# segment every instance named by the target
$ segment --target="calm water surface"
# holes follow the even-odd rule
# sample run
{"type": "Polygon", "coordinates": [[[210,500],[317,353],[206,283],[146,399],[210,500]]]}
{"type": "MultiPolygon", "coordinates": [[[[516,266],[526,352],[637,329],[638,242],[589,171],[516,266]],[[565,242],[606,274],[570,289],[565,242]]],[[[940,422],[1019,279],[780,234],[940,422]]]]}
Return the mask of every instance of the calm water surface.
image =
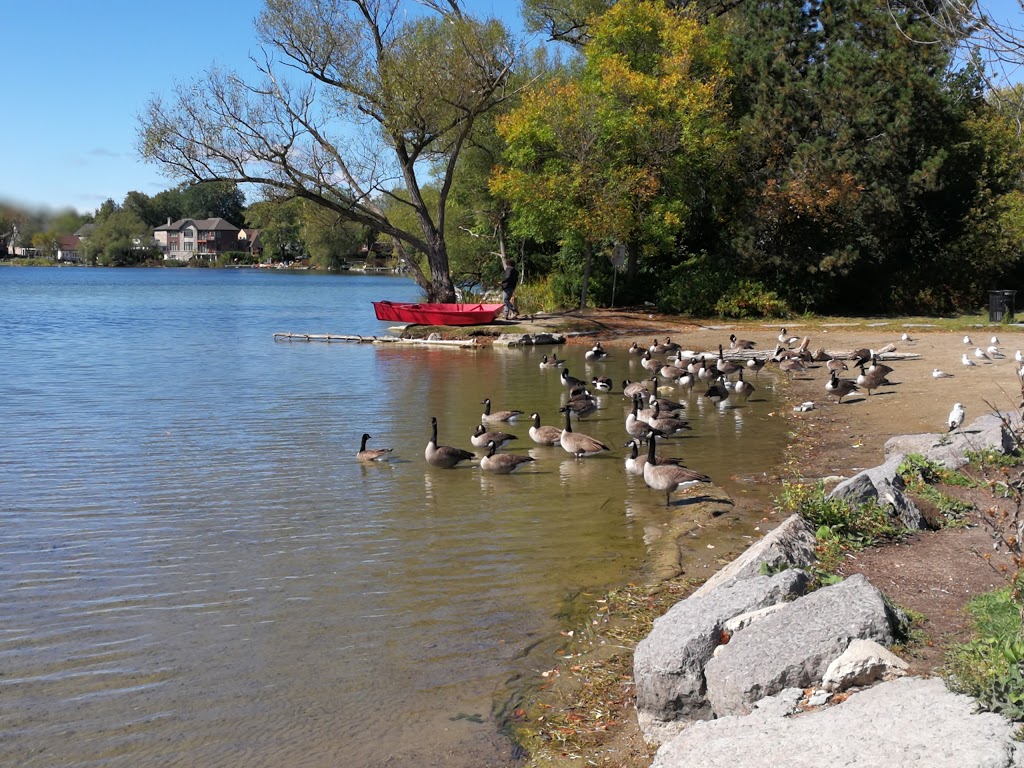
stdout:
{"type": "MultiPolygon", "coordinates": [[[[543,349],[465,351],[380,345],[274,342],[273,332],[381,334],[371,299],[416,300],[419,289],[403,278],[229,271],[0,268],[0,320],[5,391],[0,410],[0,766],[484,766],[505,762],[510,748],[496,735],[491,709],[506,696],[509,681],[555,665],[539,648],[562,628],[557,618],[569,595],[625,582],[644,561],[646,536],[669,518],[662,496],[622,470],[625,403],[618,394],[602,396],[602,409],[576,427],[615,446],[614,455],[577,461],[560,449],[535,447],[521,422],[509,450],[533,454],[537,462],[512,476],[485,476],[473,465],[450,471],[428,468],[422,459],[432,414],[439,416],[441,442],[466,447],[487,396],[496,407],[538,411],[555,426],[562,387],[555,372],[536,367],[543,349]],[[374,436],[370,447],[394,447],[391,464],[362,466],[353,459],[364,430],[374,436]]],[[[750,489],[732,480],[769,468],[784,438],[769,378],[761,376],[755,403],[722,411],[691,397],[692,431],[670,448],[734,495],[750,489]]],[[[604,364],[584,365],[582,346],[558,349],[576,376],[642,377],[624,352],[604,364]]]]}

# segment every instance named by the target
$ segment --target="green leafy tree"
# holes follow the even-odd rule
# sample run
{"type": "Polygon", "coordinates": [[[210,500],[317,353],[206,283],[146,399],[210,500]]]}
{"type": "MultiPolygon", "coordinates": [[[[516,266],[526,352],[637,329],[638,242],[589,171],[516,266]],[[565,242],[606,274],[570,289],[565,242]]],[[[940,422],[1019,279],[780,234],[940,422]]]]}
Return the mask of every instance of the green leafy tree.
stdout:
{"type": "MultiPolygon", "coordinates": [[[[508,144],[505,166],[493,176],[492,190],[512,203],[514,232],[540,240],[579,241],[584,254],[581,306],[586,300],[587,285],[595,250],[619,243],[671,241],[685,225],[690,209],[686,196],[698,197],[720,173],[721,157],[729,155],[730,136],[726,126],[726,58],[721,37],[686,14],[637,0],[624,0],[591,24],[592,39],[585,50],[586,62],[578,78],[556,80],[530,95],[519,108],[499,123],[499,132],[508,144]]],[[[631,249],[634,260],[640,249],[631,249]]]]}
{"type": "Polygon", "coordinates": [[[951,46],[920,46],[901,34],[893,18],[905,29],[918,30],[929,21],[905,5],[869,0],[800,3],[772,2],[739,6],[736,32],[747,44],[734,46],[733,68],[737,75],[735,108],[739,117],[745,173],[737,187],[749,191],[746,200],[727,217],[733,270],[762,280],[798,307],[834,311],[947,310],[967,298],[952,284],[935,285],[960,257],[950,245],[960,238],[973,205],[979,168],[975,151],[966,152],[964,123],[981,96],[970,77],[947,79],[951,46]]]}
{"type": "Polygon", "coordinates": [[[245,222],[245,195],[234,182],[211,182],[190,185],[181,189],[183,217],[198,219],[221,218],[240,228],[245,222]]]}
{"type": "Polygon", "coordinates": [[[261,229],[264,246],[264,259],[282,262],[303,260],[308,254],[303,235],[303,200],[290,200],[269,200],[252,205],[247,212],[247,222],[249,226],[261,229]]]}
{"type": "Polygon", "coordinates": [[[301,208],[301,221],[300,234],[313,265],[321,269],[336,270],[347,264],[359,251],[366,238],[366,234],[363,228],[339,216],[335,212],[305,201],[301,208]]]}
{"type": "Polygon", "coordinates": [[[432,301],[454,300],[447,248],[447,205],[455,166],[478,117],[500,103],[515,58],[512,42],[501,23],[476,19],[464,13],[458,0],[423,2],[417,14],[403,15],[401,0],[268,0],[257,26],[266,49],[257,64],[264,78],[253,84],[233,73],[213,70],[195,84],[179,87],[170,102],[158,98],[149,103],[141,122],[140,151],[175,177],[197,181],[253,182],[288,196],[310,200],[355,223],[392,239],[400,253],[407,247],[425,254],[428,273],[410,258],[410,271],[432,301]],[[387,217],[380,200],[392,194],[394,179],[400,179],[405,195],[403,203],[414,212],[416,227],[398,227],[387,217]],[[424,199],[424,168],[439,169],[437,201],[432,206],[424,199]],[[296,83],[284,77],[288,72],[305,79],[296,83]]]}
{"type": "Polygon", "coordinates": [[[148,245],[152,240],[152,228],[132,211],[117,210],[111,213],[96,224],[88,240],[87,260],[101,266],[133,266],[158,257],[158,253],[148,245]]]}

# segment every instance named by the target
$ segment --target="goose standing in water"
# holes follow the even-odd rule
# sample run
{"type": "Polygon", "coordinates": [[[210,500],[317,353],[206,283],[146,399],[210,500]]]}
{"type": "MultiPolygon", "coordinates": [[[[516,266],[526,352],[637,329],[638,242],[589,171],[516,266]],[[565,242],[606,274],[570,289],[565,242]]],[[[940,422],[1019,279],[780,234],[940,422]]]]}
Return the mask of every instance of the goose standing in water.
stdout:
{"type": "Polygon", "coordinates": [[[530,415],[534,422],[529,431],[529,435],[537,444],[550,446],[559,444],[561,434],[561,430],[552,426],[542,426],[539,414],[535,412],[530,415]]]}
{"type": "Polygon", "coordinates": [[[485,399],[482,403],[485,407],[480,421],[492,421],[511,422],[515,420],[525,412],[518,410],[504,410],[492,412],[490,399],[485,399]]]}
{"type": "MultiPolygon", "coordinates": [[[[625,459],[625,468],[627,472],[642,476],[644,465],[648,462],[647,454],[640,455],[637,440],[630,440],[626,445],[630,450],[630,456],[625,459]]],[[[680,459],[672,457],[657,457],[656,461],[658,465],[672,465],[679,466],[681,462],[680,459]]]]}
{"type": "Polygon", "coordinates": [[[707,476],[677,464],[659,464],[656,455],[655,438],[652,434],[648,444],[647,460],[643,466],[643,476],[646,484],[653,489],[666,492],[666,507],[670,504],[670,494],[676,490],[694,486],[700,483],[710,483],[711,479],[707,476]]]}
{"type": "Polygon", "coordinates": [[[586,382],[570,375],[568,367],[563,369],[560,375],[560,379],[563,385],[570,389],[576,387],[586,387],[586,382]]]}
{"type": "Polygon", "coordinates": [[[739,369],[738,378],[733,388],[733,394],[740,400],[746,402],[755,390],[754,385],[743,378],[743,370],[739,369]]]}
{"type": "Polygon", "coordinates": [[[749,371],[753,371],[756,377],[765,364],[766,360],[753,357],[746,362],[746,366],[749,371]]]}
{"type": "Polygon", "coordinates": [[[720,343],[718,359],[716,363],[716,368],[722,376],[726,377],[741,370],[741,366],[731,361],[724,360],[724,355],[723,347],[720,343]]]}
{"type": "Polygon", "coordinates": [[[445,445],[438,445],[437,440],[438,425],[436,417],[431,417],[432,435],[425,449],[425,459],[429,465],[441,468],[453,468],[462,461],[466,461],[474,458],[474,453],[445,445]]]}
{"type": "Polygon", "coordinates": [[[509,474],[522,465],[528,463],[535,461],[532,457],[524,455],[506,454],[500,454],[496,453],[497,444],[493,441],[487,442],[487,455],[480,460],[480,466],[482,470],[493,472],[497,474],[509,474]]]}
{"type": "Polygon", "coordinates": [[[477,447],[487,447],[489,442],[493,442],[499,447],[508,441],[518,439],[516,435],[511,434],[499,431],[488,431],[483,424],[478,424],[470,438],[473,445],[477,447]]]}
{"type": "Polygon", "coordinates": [[[560,435],[560,444],[564,450],[579,458],[595,455],[604,451],[610,451],[609,447],[595,438],[585,434],[573,432],[570,419],[571,410],[567,405],[559,410],[565,413],[565,426],[560,435]]]}
{"type": "Polygon", "coordinates": [[[360,461],[388,461],[393,450],[392,448],[372,449],[367,449],[367,441],[372,438],[370,434],[365,433],[362,435],[360,449],[355,457],[360,461]]]}
{"type": "Polygon", "coordinates": [[[685,420],[661,414],[659,402],[655,399],[652,405],[653,410],[653,414],[648,418],[647,423],[651,428],[666,437],[684,429],[690,429],[689,423],[685,420]]]}

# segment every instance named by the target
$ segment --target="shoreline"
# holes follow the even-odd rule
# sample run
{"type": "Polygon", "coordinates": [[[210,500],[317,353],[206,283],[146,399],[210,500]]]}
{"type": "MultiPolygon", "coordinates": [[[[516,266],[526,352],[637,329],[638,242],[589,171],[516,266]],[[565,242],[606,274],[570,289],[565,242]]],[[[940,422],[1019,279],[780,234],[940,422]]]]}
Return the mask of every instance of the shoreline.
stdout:
{"type": "MultiPolygon", "coordinates": [[[[882,444],[891,436],[939,431],[953,399],[967,403],[969,421],[997,402],[1001,407],[1011,401],[1016,379],[1012,356],[1016,345],[1024,346],[1024,327],[996,326],[969,329],[987,342],[990,333],[1002,335],[1010,364],[982,366],[980,370],[953,368],[965,350],[962,330],[920,328],[918,323],[860,321],[837,326],[818,323],[813,331],[793,323],[794,332],[816,335],[827,349],[877,347],[894,341],[905,350],[920,353],[920,360],[898,364],[893,389],[849,398],[839,405],[828,399],[820,372],[786,381],[784,392],[787,407],[781,416],[791,423],[790,440],[766,482],[779,487],[785,478],[835,482],[883,462],[882,444]],[[949,380],[932,380],[930,373],[937,366],[954,374],[949,380]],[[916,339],[900,344],[900,332],[914,326],[916,339]],[[815,410],[794,413],[794,405],[814,400],[815,410]]],[[[654,582],[650,593],[668,593],[673,605],[744,550],[750,542],[737,535],[736,546],[710,553],[685,546],[694,524],[690,520],[666,533],[652,549],[644,569],[645,581],[654,582]]],[[[737,334],[767,336],[768,323],[729,323],[715,326],[654,316],[629,318],[622,312],[623,319],[609,322],[607,318],[596,320],[597,328],[575,332],[566,343],[589,343],[598,338],[609,348],[627,347],[632,341],[647,343],[649,334],[672,334],[687,346],[693,338],[721,339],[734,329],[737,334]]],[[[627,701],[620,710],[621,719],[612,728],[596,727],[602,744],[592,752],[582,753],[595,764],[635,768],[650,765],[654,751],[642,741],[634,707],[627,701]]],[[[943,532],[911,535],[906,542],[857,555],[846,576],[894,566],[885,560],[908,555],[915,548],[931,547],[943,532]]],[[[708,527],[715,527],[744,512],[749,515],[757,505],[742,510],[739,499],[734,515],[711,516],[708,527]]],[[[782,521],[770,508],[761,517],[760,536],[782,521]]],[[[574,684],[582,699],[591,681],[581,676],[574,684]]],[[[604,626],[615,621],[598,605],[594,610],[604,626]]],[[[544,754],[545,765],[560,765],[557,755],[544,754]]],[[[566,766],[582,755],[567,755],[564,751],[560,759],[566,766]]],[[[621,685],[631,685],[631,666],[622,675],[621,685]]],[[[935,664],[942,656],[933,652],[923,664],[935,664]]],[[[962,615],[944,618],[964,624],[962,615]]],[[[970,559],[970,544],[961,558],[970,559]]],[[[566,685],[558,696],[567,699],[566,685]]],[[[939,642],[953,641],[939,634],[939,642]]],[[[960,595],[960,608],[968,597],[960,595]]],[[[541,332],[551,332],[546,323],[541,332]]]]}

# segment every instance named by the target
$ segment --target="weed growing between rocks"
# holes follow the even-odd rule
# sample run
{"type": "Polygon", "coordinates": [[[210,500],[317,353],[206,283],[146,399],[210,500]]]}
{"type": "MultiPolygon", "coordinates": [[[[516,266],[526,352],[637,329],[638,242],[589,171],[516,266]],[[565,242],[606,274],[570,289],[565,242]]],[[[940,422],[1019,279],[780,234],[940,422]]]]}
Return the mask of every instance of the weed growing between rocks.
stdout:
{"type": "Polygon", "coordinates": [[[903,478],[908,492],[918,500],[922,500],[935,507],[939,515],[931,522],[937,527],[962,527],[967,524],[969,517],[975,510],[975,505],[940,490],[937,485],[965,488],[978,488],[979,482],[975,479],[955,470],[950,470],[920,454],[907,454],[897,469],[899,475],[903,478]]]}
{"type": "Polygon", "coordinates": [[[886,507],[874,502],[854,506],[842,499],[828,497],[823,482],[812,483],[783,481],[782,491],[775,501],[778,510],[786,515],[797,513],[816,527],[818,565],[817,570],[824,574],[835,574],[847,552],[860,550],[900,535],[904,531],[893,519],[886,507]]]}

